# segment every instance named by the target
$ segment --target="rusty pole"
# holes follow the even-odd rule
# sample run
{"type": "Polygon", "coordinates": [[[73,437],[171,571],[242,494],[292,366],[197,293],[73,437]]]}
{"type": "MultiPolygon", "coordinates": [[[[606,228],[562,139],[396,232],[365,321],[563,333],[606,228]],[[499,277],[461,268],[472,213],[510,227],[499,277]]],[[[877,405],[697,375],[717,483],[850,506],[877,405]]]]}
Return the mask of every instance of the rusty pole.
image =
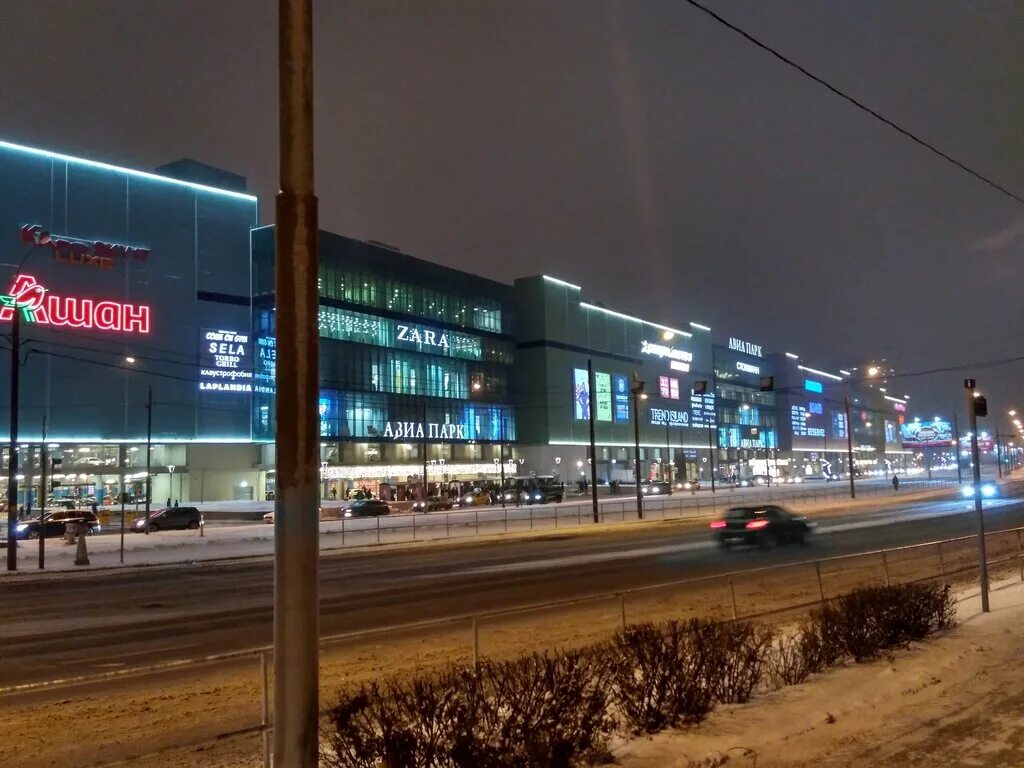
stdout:
{"type": "Polygon", "coordinates": [[[312,0],[279,0],[279,112],[280,190],[276,198],[275,291],[277,352],[276,367],[276,458],[278,485],[275,503],[274,672],[273,765],[277,768],[316,768],[318,759],[318,522],[319,488],[318,370],[317,201],[314,192],[312,0]]]}

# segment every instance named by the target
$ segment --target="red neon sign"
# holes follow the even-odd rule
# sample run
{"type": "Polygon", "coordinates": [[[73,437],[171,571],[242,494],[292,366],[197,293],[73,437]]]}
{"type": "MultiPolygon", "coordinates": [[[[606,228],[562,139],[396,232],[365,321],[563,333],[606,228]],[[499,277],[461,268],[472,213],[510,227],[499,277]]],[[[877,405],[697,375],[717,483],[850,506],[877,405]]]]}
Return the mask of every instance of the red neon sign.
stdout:
{"type": "Polygon", "coordinates": [[[20,311],[22,321],[33,324],[93,329],[125,333],[138,333],[145,334],[150,332],[150,307],[146,305],[136,305],[112,301],[55,295],[39,284],[33,276],[20,274],[15,277],[8,294],[0,296],[0,322],[11,322],[15,311],[20,311]]]}

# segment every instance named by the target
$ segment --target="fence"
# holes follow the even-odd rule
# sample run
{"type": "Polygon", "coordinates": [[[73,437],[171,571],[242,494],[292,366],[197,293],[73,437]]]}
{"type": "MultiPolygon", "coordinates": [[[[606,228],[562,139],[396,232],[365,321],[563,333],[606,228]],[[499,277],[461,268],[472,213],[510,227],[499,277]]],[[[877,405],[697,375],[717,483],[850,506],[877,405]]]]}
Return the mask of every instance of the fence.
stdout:
{"type": "MultiPolygon", "coordinates": [[[[341,547],[454,538],[565,527],[581,527],[593,523],[592,505],[585,501],[567,504],[484,506],[419,514],[404,514],[373,518],[357,518],[323,522],[320,534],[326,539],[325,548],[331,548],[330,538],[336,539],[341,547]]],[[[747,504],[777,504],[796,509],[832,501],[849,502],[848,486],[839,484],[798,491],[790,490],[791,486],[727,490],[709,493],[645,497],[643,501],[644,519],[658,521],[700,519],[718,515],[731,506],[747,504]]],[[[897,494],[886,484],[857,487],[857,500],[903,497],[924,491],[940,490],[959,486],[954,480],[905,481],[897,494]]],[[[599,523],[626,523],[638,520],[635,495],[627,494],[622,499],[606,496],[599,498],[599,523]]]]}
{"type": "MultiPolygon", "coordinates": [[[[382,666],[391,674],[424,669],[423,658],[409,659],[406,648],[427,646],[436,651],[437,662],[476,663],[482,656],[507,657],[542,648],[590,645],[629,623],[707,615],[725,620],[793,618],[851,588],[874,583],[886,584],[939,579],[948,584],[961,583],[977,570],[977,536],[966,536],[932,542],[702,576],[507,609],[448,617],[322,637],[322,648],[354,646],[355,663],[341,669],[345,682],[359,679],[351,670],[361,670],[363,677],[375,677],[382,666]],[[368,660],[366,647],[375,648],[368,660]]],[[[0,695],[139,677],[151,680],[153,699],[161,694],[156,682],[161,674],[188,667],[258,662],[259,723],[238,713],[236,727],[224,728],[183,744],[177,743],[136,757],[141,758],[247,735],[260,738],[260,750],[268,766],[270,647],[264,647],[144,667],[1,688],[0,695]]],[[[995,575],[1013,566],[1016,577],[1024,582],[1024,527],[987,533],[990,571],[995,575]]],[[[325,654],[323,665],[335,664],[325,654]]]]}

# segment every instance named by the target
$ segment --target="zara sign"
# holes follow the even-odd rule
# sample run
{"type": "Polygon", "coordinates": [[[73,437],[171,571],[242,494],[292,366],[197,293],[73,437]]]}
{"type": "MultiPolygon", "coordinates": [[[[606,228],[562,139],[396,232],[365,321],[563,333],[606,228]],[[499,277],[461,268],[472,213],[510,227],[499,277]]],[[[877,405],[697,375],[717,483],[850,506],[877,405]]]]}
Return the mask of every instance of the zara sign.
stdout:
{"type": "Polygon", "coordinates": [[[449,344],[448,336],[446,332],[429,329],[420,328],[416,326],[397,324],[396,327],[397,333],[396,340],[409,342],[420,345],[449,349],[449,344]]]}

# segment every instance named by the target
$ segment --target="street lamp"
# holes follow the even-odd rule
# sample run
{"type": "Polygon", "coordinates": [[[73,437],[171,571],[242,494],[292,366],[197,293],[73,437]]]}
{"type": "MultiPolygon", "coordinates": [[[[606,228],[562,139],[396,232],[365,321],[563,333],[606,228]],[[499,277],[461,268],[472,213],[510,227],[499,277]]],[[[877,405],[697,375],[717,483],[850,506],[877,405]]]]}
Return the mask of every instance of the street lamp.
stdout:
{"type": "Polygon", "coordinates": [[[868,368],[867,373],[868,376],[871,377],[877,376],[881,370],[876,366],[873,365],[868,368]]]}
{"type": "Polygon", "coordinates": [[[639,403],[641,399],[646,399],[645,382],[639,379],[635,371],[632,376],[631,393],[633,400],[634,433],[635,441],[634,464],[636,488],[637,514],[639,519],[643,519],[643,513],[641,483],[640,460],[639,403]]]}

